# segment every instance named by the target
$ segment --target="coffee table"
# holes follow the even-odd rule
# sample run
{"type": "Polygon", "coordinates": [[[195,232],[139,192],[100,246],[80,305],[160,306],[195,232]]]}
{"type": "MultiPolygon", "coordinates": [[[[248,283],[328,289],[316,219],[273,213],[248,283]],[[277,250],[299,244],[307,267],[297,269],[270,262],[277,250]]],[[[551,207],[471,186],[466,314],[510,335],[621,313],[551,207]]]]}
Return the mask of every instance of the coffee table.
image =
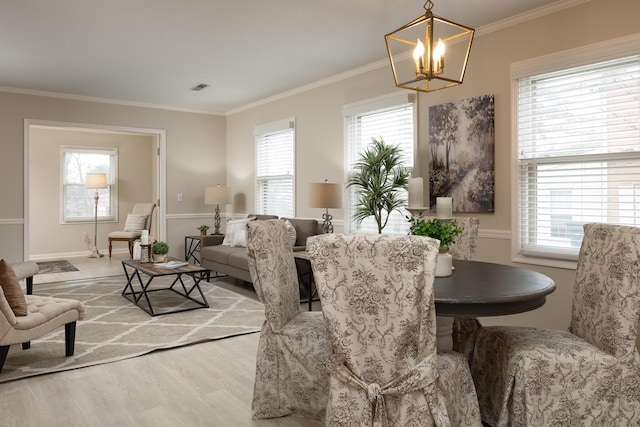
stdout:
{"type": "MultiPolygon", "coordinates": [[[[122,264],[127,278],[127,283],[121,293],[124,297],[152,316],[180,312],[210,307],[199,285],[200,281],[208,277],[209,269],[190,264],[176,268],[161,268],[150,262],[144,264],[138,260],[123,260],[122,264]]],[[[169,258],[168,260],[178,261],[177,259],[169,258]]]]}

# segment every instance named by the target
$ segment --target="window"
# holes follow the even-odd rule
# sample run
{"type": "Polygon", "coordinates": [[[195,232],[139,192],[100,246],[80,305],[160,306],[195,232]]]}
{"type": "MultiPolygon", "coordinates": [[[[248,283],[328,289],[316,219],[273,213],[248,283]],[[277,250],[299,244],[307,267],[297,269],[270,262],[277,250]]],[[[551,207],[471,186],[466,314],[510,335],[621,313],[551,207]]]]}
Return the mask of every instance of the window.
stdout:
{"type": "Polygon", "coordinates": [[[84,186],[87,173],[107,173],[108,189],[98,189],[99,198],[98,209],[98,221],[112,221],[116,219],[117,206],[116,187],[114,183],[117,182],[117,149],[99,149],[80,147],[70,147],[66,146],[61,148],[62,189],[62,223],[68,223],[94,221],[95,215],[95,202],[94,197],[95,189],[88,189],[84,186]]]}
{"type": "Polygon", "coordinates": [[[518,224],[517,249],[519,255],[557,259],[576,260],[582,238],[582,224],[592,222],[623,224],[640,226],[640,106],[640,55],[636,54],[613,59],[602,60],[601,51],[591,52],[597,60],[582,60],[578,66],[560,68],[551,61],[513,67],[514,77],[517,84],[517,218],[518,224]],[[536,68],[536,73],[529,73],[528,67],[536,68]]]}
{"type": "MultiPolygon", "coordinates": [[[[403,154],[403,166],[412,170],[414,163],[414,107],[412,94],[404,94],[347,106],[342,110],[346,121],[346,171],[348,175],[354,172],[354,164],[358,161],[360,153],[370,144],[373,138],[382,138],[386,143],[400,146],[403,154]]],[[[355,187],[350,187],[347,192],[348,202],[345,211],[345,231],[351,232],[372,233],[378,233],[377,226],[373,217],[369,217],[360,223],[353,221],[352,216],[357,200],[357,196],[355,187]]],[[[404,215],[394,210],[383,232],[407,234],[410,226],[404,215]]]]}
{"type": "Polygon", "coordinates": [[[294,182],[294,144],[295,138],[294,131],[295,127],[293,119],[260,126],[255,128],[256,146],[256,213],[261,214],[277,215],[281,217],[295,217],[294,182]]]}

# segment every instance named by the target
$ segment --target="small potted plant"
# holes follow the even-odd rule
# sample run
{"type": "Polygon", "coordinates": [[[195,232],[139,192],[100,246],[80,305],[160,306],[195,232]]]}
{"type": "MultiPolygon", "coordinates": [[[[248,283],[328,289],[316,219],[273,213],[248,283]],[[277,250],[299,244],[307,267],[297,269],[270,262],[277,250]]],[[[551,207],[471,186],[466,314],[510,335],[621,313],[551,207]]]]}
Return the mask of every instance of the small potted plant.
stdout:
{"type": "Polygon", "coordinates": [[[153,243],[152,247],[153,261],[156,262],[164,262],[167,254],[169,250],[168,243],[161,241],[157,241],[153,243]]]}
{"type": "Polygon", "coordinates": [[[440,241],[438,260],[436,271],[436,277],[444,277],[452,274],[452,258],[448,251],[451,244],[455,243],[455,239],[464,231],[463,227],[459,226],[455,220],[426,219],[421,216],[406,217],[411,224],[409,234],[415,235],[432,237],[440,241]]]}
{"type": "Polygon", "coordinates": [[[205,236],[207,232],[207,230],[211,227],[203,223],[203,225],[198,226],[197,229],[200,230],[201,236],[205,236]]]}

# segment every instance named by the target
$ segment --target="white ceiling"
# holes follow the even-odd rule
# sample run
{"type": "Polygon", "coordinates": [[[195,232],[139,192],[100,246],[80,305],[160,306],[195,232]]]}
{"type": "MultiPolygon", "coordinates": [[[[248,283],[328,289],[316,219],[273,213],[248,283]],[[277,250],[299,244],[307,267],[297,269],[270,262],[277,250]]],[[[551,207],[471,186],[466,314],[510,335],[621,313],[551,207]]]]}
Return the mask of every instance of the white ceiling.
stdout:
{"type": "MultiPolygon", "coordinates": [[[[0,87],[60,93],[222,114],[268,97],[386,59],[385,35],[424,13],[423,0],[262,0],[0,0],[0,87]],[[209,88],[197,93],[188,89],[200,83],[211,84],[209,88]]],[[[435,0],[434,14],[476,28],[540,7],[565,0],[435,0]]]]}

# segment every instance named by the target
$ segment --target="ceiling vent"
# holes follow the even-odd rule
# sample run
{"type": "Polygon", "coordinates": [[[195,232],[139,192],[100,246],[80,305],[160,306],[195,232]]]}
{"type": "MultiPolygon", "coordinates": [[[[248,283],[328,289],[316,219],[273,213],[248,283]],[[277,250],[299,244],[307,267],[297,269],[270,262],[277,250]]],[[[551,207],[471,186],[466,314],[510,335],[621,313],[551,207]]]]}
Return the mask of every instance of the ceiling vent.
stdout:
{"type": "Polygon", "coordinates": [[[198,84],[190,89],[190,90],[195,91],[200,91],[210,86],[208,84],[200,83],[202,84],[198,84]]]}

